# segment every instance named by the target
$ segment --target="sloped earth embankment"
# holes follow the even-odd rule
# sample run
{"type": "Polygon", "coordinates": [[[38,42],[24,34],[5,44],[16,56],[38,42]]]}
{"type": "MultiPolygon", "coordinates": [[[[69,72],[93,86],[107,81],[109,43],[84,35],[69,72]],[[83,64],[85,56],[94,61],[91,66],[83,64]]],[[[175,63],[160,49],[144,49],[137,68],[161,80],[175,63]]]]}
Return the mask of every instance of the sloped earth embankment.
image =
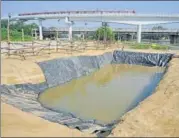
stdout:
{"type": "Polygon", "coordinates": [[[163,78],[160,82],[154,93],[142,102],[135,108],[127,113],[121,118],[121,122],[112,130],[110,137],[118,136],[135,137],[155,137],[159,136],[159,137],[163,136],[170,137],[178,137],[179,135],[179,81],[179,58],[174,58],[169,62],[169,67],[166,73],[163,78]]]}

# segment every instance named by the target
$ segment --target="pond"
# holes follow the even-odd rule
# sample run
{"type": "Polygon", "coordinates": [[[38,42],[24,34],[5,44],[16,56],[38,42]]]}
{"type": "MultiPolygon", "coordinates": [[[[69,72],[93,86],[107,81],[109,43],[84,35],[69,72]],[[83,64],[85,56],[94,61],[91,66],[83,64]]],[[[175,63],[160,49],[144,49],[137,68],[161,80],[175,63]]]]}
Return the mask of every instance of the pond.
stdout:
{"type": "Polygon", "coordinates": [[[143,100],[148,96],[152,94],[163,75],[166,68],[156,67],[150,67],[137,65],[117,64],[110,64],[103,66],[100,70],[96,71],[89,75],[74,79],[62,85],[55,87],[50,88],[46,90],[40,94],[38,99],[41,104],[45,107],[57,111],[63,111],[70,112],[79,117],[83,119],[94,119],[106,124],[110,123],[115,120],[117,120],[128,111],[135,107],[139,102],[143,100]]]}

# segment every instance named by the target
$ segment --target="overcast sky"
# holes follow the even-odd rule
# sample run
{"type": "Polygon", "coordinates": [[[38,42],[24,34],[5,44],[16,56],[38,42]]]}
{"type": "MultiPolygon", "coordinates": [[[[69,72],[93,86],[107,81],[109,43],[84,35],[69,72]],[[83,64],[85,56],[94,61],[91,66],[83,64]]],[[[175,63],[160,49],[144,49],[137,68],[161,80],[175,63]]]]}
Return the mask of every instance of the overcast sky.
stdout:
{"type": "MultiPolygon", "coordinates": [[[[126,10],[124,9],[130,10],[134,10],[138,13],[172,13],[179,14],[179,1],[145,1],[147,2],[141,1],[91,1],[28,1],[24,2],[18,1],[2,1],[2,3],[1,16],[4,17],[8,15],[8,13],[12,13],[14,15],[19,14],[17,13],[34,12],[52,11],[69,10],[94,10],[98,9],[103,10],[126,10]]],[[[53,26],[60,27],[65,27],[65,25],[62,21],[60,24],[55,20],[48,20],[43,22],[43,25],[47,27],[53,26]]],[[[172,24],[166,25],[164,26],[171,28],[179,28],[179,24],[177,22],[176,24],[172,24]]],[[[88,23],[88,27],[95,27],[100,26],[100,23],[88,23]]],[[[118,27],[133,27],[131,26],[115,24],[110,24],[111,26],[118,27]]],[[[75,23],[76,28],[77,27],[84,26],[84,23],[75,23]]]]}

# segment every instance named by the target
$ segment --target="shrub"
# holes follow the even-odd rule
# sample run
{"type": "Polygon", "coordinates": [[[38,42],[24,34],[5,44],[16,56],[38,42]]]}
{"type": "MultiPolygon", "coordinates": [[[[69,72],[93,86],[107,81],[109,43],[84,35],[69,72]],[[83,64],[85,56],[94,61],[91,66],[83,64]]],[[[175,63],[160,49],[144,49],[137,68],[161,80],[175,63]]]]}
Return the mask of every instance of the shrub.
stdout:
{"type": "Polygon", "coordinates": [[[157,50],[167,50],[168,48],[168,46],[156,44],[131,44],[131,48],[136,49],[147,49],[151,48],[157,50]]]}
{"type": "Polygon", "coordinates": [[[168,46],[161,45],[157,44],[151,44],[151,48],[153,49],[160,50],[164,50],[168,49],[168,46]]]}
{"type": "MultiPolygon", "coordinates": [[[[19,32],[16,30],[11,30],[10,33],[10,41],[22,41],[22,36],[21,32],[19,32]]],[[[7,29],[5,28],[1,28],[1,40],[7,40],[7,29]]],[[[24,35],[24,41],[31,41],[32,39],[33,38],[29,35],[24,35]]]]}
{"type": "Polygon", "coordinates": [[[150,45],[148,44],[133,44],[131,47],[135,49],[149,49],[150,47],[150,45]]]}
{"type": "Polygon", "coordinates": [[[95,39],[98,40],[104,40],[105,34],[106,36],[106,40],[114,40],[114,34],[111,28],[109,27],[105,27],[101,26],[103,27],[98,28],[95,35],[95,39]]]}

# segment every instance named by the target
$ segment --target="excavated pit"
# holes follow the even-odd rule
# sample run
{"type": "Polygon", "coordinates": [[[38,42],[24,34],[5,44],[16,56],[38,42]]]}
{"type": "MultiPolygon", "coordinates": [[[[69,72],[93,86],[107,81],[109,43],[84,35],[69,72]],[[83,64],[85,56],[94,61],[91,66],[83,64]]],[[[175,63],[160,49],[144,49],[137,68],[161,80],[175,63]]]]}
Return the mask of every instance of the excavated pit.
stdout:
{"type": "Polygon", "coordinates": [[[65,83],[65,84],[50,88],[46,90],[40,94],[38,99],[41,104],[46,108],[54,110],[58,112],[58,110],[63,110],[67,112],[71,112],[77,116],[86,120],[93,119],[100,121],[102,123],[107,124],[111,123],[115,120],[117,120],[126,112],[130,109],[134,107],[137,103],[141,101],[146,97],[151,94],[161,78],[164,72],[164,67],[149,67],[137,65],[119,64],[109,64],[94,72],[89,75],[80,77],[81,78],[74,79],[69,82],[65,83]]]}
{"type": "MultiPolygon", "coordinates": [[[[91,133],[95,133],[99,136],[104,136],[108,135],[115,126],[115,124],[119,122],[122,115],[136,106],[139,102],[143,100],[152,93],[167,69],[167,66],[173,55],[174,54],[158,54],[129,52],[117,51],[112,52],[101,55],[95,56],[80,56],[76,57],[62,58],[46,61],[38,63],[44,73],[46,80],[46,82],[39,84],[29,84],[7,85],[1,85],[1,96],[3,101],[16,107],[24,111],[32,113],[47,120],[65,125],[71,128],[75,128],[81,131],[87,131],[91,133]],[[128,69],[135,68],[135,66],[142,68],[143,72],[139,68],[136,72],[132,71],[137,77],[139,81],[142,79],[146,80],[145,84],[141,85],[141,89],[137,88],[135,91],[137,92],[138,96],[131,98],[130,105],[127,106],[121,111],[113,117],[106,119],[100,119],[101,115],[92,116],[88,116],[88,112],[85,116],[80,114],[73,109],[73,110],[61,107],[56,108],[46,105],[48,102],[44,103],[44,102],[40,97],[46,94],[49,89],[53,89],[59,87],[63,90],[65,90],[63,93],[68,95],[69,91],[68,90],[70,83],[74,83],[72,81],[78,80],[78,84],[83,82],[85,80],[89,80],[90,77],[104,69],[108,67],[117,70],[112,72],[113,76],[117,76],[116,73],[121,73],[122,66],[129,76],[130,73],[126,71],[126,67],[128,69]],[[154,69],[150,70],[149,68],[155,66],[159,66],[154,69]],[[123,64],[134,64],[132,65],[127,65],[123,66],[123,64]],[[66,89],[61,87],[67,85],[66,89]],[[143,75],[141,79],[141,74],[143,75]]],[[[100,93],[95,100],[97,101],[98,98],[100,103],[100,93]]],[[[113,79],[113,84],[120,80],[113,79]]],[[[113,99],[118,98],[116,94],[113,99]]],[[[126,83],[120,86],[127,85],[127,80],[126,83]]],[[[118,111],[117,107],[113,110],[118,111]]],[[[106,108],[105,113],[109,112],[106,108]]],[[[118,84],[115,84],[116,90],[118,84]]],[[[119,90],[123,88],[122,87],[118,87],[119,90]]],[[[109,95],[105,96],[111,98],[109,93],[109,95]]],[[[91,82],[95,82],[93,78],[91,82]]],[[[55,101],[52,97],[51,101],[55,101]]],[[[90,100],[88,99],[88,105],[90,102],[90,100]]],[[[56,92],[57,96],[60,93],[56,92]]],[[[119,101],[117,105],[121,104],[119,101]]],[[[91,105],[88,107],[92,109],[91,105]]],[[[91,94],[91,91],[87,92],[91,94]]],[[[116,93],[118,91],[112,91],[116,93]]],[[[59,102],[59,99],[55,100],[59,102]]],[[[91,102],[94,100],[91,98],[91,102]]],[[[80,101],[84,103],[86,101],[80,101]]],[[[128,76],[128,81],[130,78],[128,76]]],[[[99,80],[96,82],[99,83],[99,80]]]]}

